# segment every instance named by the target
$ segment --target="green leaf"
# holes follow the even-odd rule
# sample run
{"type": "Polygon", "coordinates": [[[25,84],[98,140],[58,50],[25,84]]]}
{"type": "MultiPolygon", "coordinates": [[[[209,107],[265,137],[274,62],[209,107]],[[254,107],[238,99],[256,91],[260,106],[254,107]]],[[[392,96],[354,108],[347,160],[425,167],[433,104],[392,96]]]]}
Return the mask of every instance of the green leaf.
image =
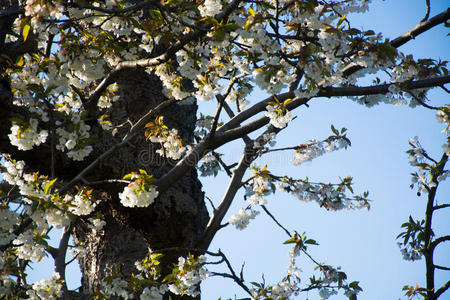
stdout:
{"type": "Polygon", "coordinates": [[[303,243],[307,244],[316,245],[320,245],[313,239],[308,239],[303,243]]]}
{"type": "Polygon", "coordinates": [[[283,103],[283,105],[287,105],[289,103],[294,99],[291,98],[286,99],[283,103]]]}
{"type": "Polygon", "coordinates": [[[294,237],[292,237],[284,242],[283,244],[288,244],[297,243],[298,239],[295,235],[294,237]]]}
{"type": "Polygon", "coordinates": [[[361,31],[355,28],[350,28],[352,29],[348,29],[347,32],[348,35],[356,35],[361,33],[361,31]]]}
{"type": "Polygon", "coordinates": [[[331,124],[331,129],[332,131],[335,135],[339,135],[339,131],[332,125],[331,124]]]}
{"type": "Polygon", "coordinates": [[[132,174],[127,174],[123,176],[123,179],[128,180],[130,180],[132,178],[132,174]]]}
{"type": "Polygon", "coordinates": [[[223,41],[225,35],[224,31],[220,30],[222,29],[217,29],[214,33],[217,40],[219,42],[223,41]]]}
{"type": "Polygon", "coordinates": [[[29,32],[31,28],[32,27],[28,24],[25,24],[22,31],[22,35],[25,43],[25,41],[26,41],[29,34],[29,32]]]}
{"type": "Polygon", "coordinates": [[[226,32],[231,32],[236,30],[240,28],[240,26],[234,23],[229,23],[223,26],[223,27],[226,32]]]}
{"type": "Polygon", "coordinates": [[[339,20],[336,27],[339,27],[343,22],[346,18],[347,15],[343,15],[339,20]]]}
{"type": "Polygon", "coordinates": [[[56,178],[52,180],[45,185],[44,190],[44,194],[47,195],[48,195],[55,182],[56,182],[57,178],[56,178]]]}
{"type": "Polygon", "coordinates": [[[204,17],[206,18],[202,18],[200,21],[200,22],[204,22],[215,25],[218,25],[219,23],[215,18],[211,17],[204,17]]]}

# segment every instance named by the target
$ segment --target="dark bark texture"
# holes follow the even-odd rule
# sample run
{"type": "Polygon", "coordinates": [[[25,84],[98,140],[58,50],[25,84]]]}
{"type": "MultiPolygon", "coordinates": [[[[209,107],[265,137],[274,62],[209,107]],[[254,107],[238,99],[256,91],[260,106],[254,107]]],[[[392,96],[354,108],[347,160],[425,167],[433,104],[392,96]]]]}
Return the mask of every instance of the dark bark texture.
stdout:
{"type": "MultiPolygon", "coordinates": [[[[208,220],[208,214],[203,201],[203,193],[196,172],[193,167],[178,183],[157,198],[154,204],[146,208],[126,208],[121,205],[117,194],[123,190],[124,185],[106,184],[96,187],[102,194],[103,203],[99,209],[105,216],[107,224],[102,235],[94,234],[81,222],[76,228],[74,237],[78,241],[87,245],[89,254],[80,262],[83,272],[83,288],[90,291],[99,286],[102,278],[111,274],[118,262],[124,275],[129,275],[135,271],[134,262],[144,257],[148,252],[148,247],[154,251],[163,251],[169,248],[192,248],[200,237],[208,220]]],[[[161,84],[157,78],[140,70],[124,73],[118,81],[121,87],[121,96],[119,101],[114,104],[109,113],[114,124],[121,124],[129,120],[134,123],[146,112],[164,100],[161,84]]],[[[143,169],[157,178],[169,170],[175,162],[163,158],[154,152],[159,146],[146,142],[142,134],[127,147],[123,147],[103,162],[101,167],[91,174],[93,180],[119,178],[130,172],[143,169]]],[[[188,143],[192,142],[195,122],[196,103],[188,104],[174,105],[163,112],[165,123],[171,128],[178,128],[180,136],[188,143]]],[[[188,251],[173,251],[164,253],[166,269],[162,272],[166,274],[181,255],[186,255],[188,251]]],[[[99,139],[99,145],[95,148],[101,148],[100,153],[111,146],[104,139],[99,139]]],[[[113,140],[122,138],[126,132],[124,128],[115,137],[108,137],[113,140]]]]}

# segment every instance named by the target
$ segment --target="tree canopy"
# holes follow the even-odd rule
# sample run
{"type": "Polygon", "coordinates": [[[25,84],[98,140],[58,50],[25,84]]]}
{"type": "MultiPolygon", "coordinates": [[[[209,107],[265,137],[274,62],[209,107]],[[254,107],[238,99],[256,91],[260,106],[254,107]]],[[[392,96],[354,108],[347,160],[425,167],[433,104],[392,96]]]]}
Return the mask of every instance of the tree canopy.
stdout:
{"type": "Polygon", "coordinates": [[[352,176],[344,176],[328,183],[295,174],[276,174],[270,165],[259,165],[259,159],[273,153],[284,153],[294,166],[301,166],[327,153],[350,147],[352,143],[347,128],[331,127],[329,136],[293,141],[288,145],[276,146],[277,135],[296,130],[295,119],[303,117],[297,112],[322,99],[342,97],[366,107],[382,104],[398,106],[402,105],[434,111],[438,121],[444,124],[444,144],[439,158],[429,154],[417,136],[409,140],[409,160],[414,169],[411,186],[427,200],[423,220],[410,217],[403,225],[397,239],[404,258],[413,261],[424,257],[426,286],[403,286],[405,295],[436,299],[446,292],[450,284],[436,285],[435,271],[450,269],[435,262],[433,255],[438,245],[450,241],[450,236],[436,234],[432,227],[433,213],[448,209],[450,204],[436,201],[438,187],[450,174],[445,168],[450,152],[450,105],[437,105],[428,96],[430,89],[439,89],[448,94],[446,86],[450,81],[446,61],[435,57],[418,59],[398,49],[436,26],[448,26],[450,8],[431,16],[431,1],[425,1],[424,17],[413,28],[391,40],[373,30],[353,27],[349,19],[351,14],[368,12],[369,0],[266,0],[202,0],[192,1],[170,0],[109,0],[101,1],[1,0],[0,5],[0,164],[2,179],[0,193],[0,296],[7,299],[112,299],[200,299],[200,282],[211,275],[234,281],[246,296],[255,299],[288,299],[315,290],[323,300],[339,292],[353,300],[362,290],[357,280],[349,278],[341,268],[322,262],[310,254],[309,249],[319,244],[307,234],[291,230],[266,207],[269,197],[285,193],[329,211],[369,209],[372,203],[368,192],[354,190],[352,176]],[[291,247],[286,274],[277,282],[249,281],[244,277],[245,269],[235,269],[223,249],[209,249],[216,235],[224,227],[246,228],[260,214],[266,214],[276,227],[286,233],[285,244],[291,247]],[[31,263],[41,261],[45,255],[54,259],[55,275],[32,284],[26,280],[31,263]],[[226,173],[228,182],[220,199],[212,199],[205,194],[198,176],[215,178],[219,172],[226,173]],[[81,288],[71,291],[66,285],[66,267],[74,260],[78,261],[82,274],[81,288]],[[310,276],[300,272],[299,257],[306,257],[315,267],[310,276]],[[238,143],[240,151],[238,160],[222,149],[231,143],[238,143]],[[50,245],[50,233],[56,229],[63,230],[57,246],[50,245]],[[244,201],[238,211],[229,210],[242,196],[244,201]]]}

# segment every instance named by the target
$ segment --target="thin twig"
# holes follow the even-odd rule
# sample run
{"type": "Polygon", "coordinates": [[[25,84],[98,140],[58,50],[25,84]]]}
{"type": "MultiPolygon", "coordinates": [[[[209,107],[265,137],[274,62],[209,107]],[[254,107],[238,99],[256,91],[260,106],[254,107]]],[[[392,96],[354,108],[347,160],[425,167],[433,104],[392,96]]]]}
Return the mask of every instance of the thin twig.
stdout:
{"type": "Polygon", "coordinates": [[[424,17],[421,21],[422,22],[426,21],[427,20],[428,20],[430,13],[431,8],[430,1],[431,0],[426,0],[426,13],[424,17]]]}
{"type": "Polygon", "coordinates": [[[265,205],[261,205],[261,206],[267,215],[278,225],[281,229],[285,231],[285,232],[289,237],[293,237],[292,236],[288,230],[282,225],[278,222],[278,221],[273,215],[266,207],[265,205]]]}
{"type": "Polygon", "coordinates": [[[446,267],[438,265],[434,265],[434,268],[442,270],[450,271],[450,267],[446,267]]]}

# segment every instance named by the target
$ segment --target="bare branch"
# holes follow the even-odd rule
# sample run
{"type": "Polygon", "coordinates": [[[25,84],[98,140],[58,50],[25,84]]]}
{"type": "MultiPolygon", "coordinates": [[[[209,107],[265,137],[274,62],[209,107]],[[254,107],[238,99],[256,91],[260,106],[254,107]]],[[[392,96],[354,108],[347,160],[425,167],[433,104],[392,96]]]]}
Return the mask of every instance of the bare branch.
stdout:
{"type": "Polygon", "coordinates": [[[292,236],[290,232],[282,225],[279,222],[273,215],[266,207],[265,205],[261,205],[261,206],[265,212],[279,227],[290,237],[292,236]]]}
{"type": "Polygon", "coordinates": [[[441,205],[437,205],[433,207],[433,210],[436,210],[450,207],[450,204],[443,204],[441,205]]]}
{"type": "Polygon", "coordinates": [[[130,129],[123,139],[124,140],[126,140],[129,136],[134,134],[145,126],[146,123],[158,113],[160,112],[171,105],[177,102],[177,100],[173,99],[168,99],[149,111],[136,122],[130,129]]]}
{"type": "Polygon", "coordinates": [[[436,299],[446,291],[450,288],[450,280],[448,281],[440,288],[436,291],[435,296],[436,299]]]}
{"type": "MultiPolygon", "coordinates": [[[[386,84],[370,86],[360,87],[355,86],[343,87],[328,87],[324,88],[319,92],[318,96],[332,97],[335,96],[360,96],[365,95],[384,94],[389,92],[389,87],[395,83],[390,84],[386,84]]],[[[450,76],[446,76],[436,77],[419,80],[403,82],[398,84],[402,89],[412,89],[427,88],[439,86],[450,83],[450,76]]]]}
{"type": "Polygon", "coordinates": [[[450,271],[450,267],[446,267],[438,265],[434,265],[434,268],[442,270],[450,271]]]}
{"type": "Polygon", "coordinates": [[[26,13],[24,12],[26,11],[22,8],[11,8],[13,9],[3,10],[0,13],[0,19],[10,16],[22,14],[26,13]]]}
{"type": "Polygon", "coordinates": [[[434,250],[435,247],[439,244],[443,242],[450,241],[450,235],[445,235],[447,236],[444,236],[437,238],[430,244],[430,248],[434,250]]]}
{"type": "Polygon", "coordinates": [[[72,224],[70,225],[65,227],[59,244],[57,252],[57,256],[55,258],[55,272],[59,274],[60,278],[64,280],[63,287],[64,291],[67,291],[66,278],[65,279],[66,264],[65,262],[68,245],[72,229],[72,224]]]}
{"type": "MultiPolygon", "coordinates": [[[[226,264],[228,268],[231,273],[231,276],[224,276],[233,279],[239,286],[241,286],[249,295],[253,295],[252,294],[249,288],[244,284],[242,279],[236,275],[236,274],[229,261],[222,251],[219,249],[218,253],[222,258],[226,264]]],[[[223,274],[225,273],[215,273],[223,276],[225,275],[223,274]]]]}
{"type": "Polygon", "coordinates": [[[98,6],[95,6],[87,4],[75,2],[71,2],[68,6],[71,7],[75,7],[79,9],[87,9],[95,11],[97,11],[109,14],[118,15],[126,13],[131,11],[138,10],[147,6],[154,5],[158,5],[160,2],[156,0],[151,0],[149,1],[143,1],[138,3],[122,9],[118,9],[112,8],[110,9],[98,6]]]}
{"type": "Polygon", "coordinates": [[[238,190],[241,186],[240,183],[248,167],[249,167],[254,155],[254,151],[249,150],[251,149],[245,149],[241,159],[237,167],[234,171],[225,193],[220,204],[216,210],[211,216],[203,236],[200,240],[198,247],[203,249],[207,249],[216,233],[220,229],[220,225],[234,198],[238,190]]]}
{"type": "Polygon", "coordinates": [[[413,39],[417,36],[427,31],[433,27],[445,22],[450,19],[450,7],[447,10],[441,13],[426,21],[422,21],[402,35],[391,41],[391,45],[396,48],[401,46],[413,39]]]}
{"type": "Polygon", "coordinates": [[[430,1],[431,0],[426,0],[426,12],[424,18],[420,21],[422,22],[428,20],[430,13],[431,8],[430,1]]]}

